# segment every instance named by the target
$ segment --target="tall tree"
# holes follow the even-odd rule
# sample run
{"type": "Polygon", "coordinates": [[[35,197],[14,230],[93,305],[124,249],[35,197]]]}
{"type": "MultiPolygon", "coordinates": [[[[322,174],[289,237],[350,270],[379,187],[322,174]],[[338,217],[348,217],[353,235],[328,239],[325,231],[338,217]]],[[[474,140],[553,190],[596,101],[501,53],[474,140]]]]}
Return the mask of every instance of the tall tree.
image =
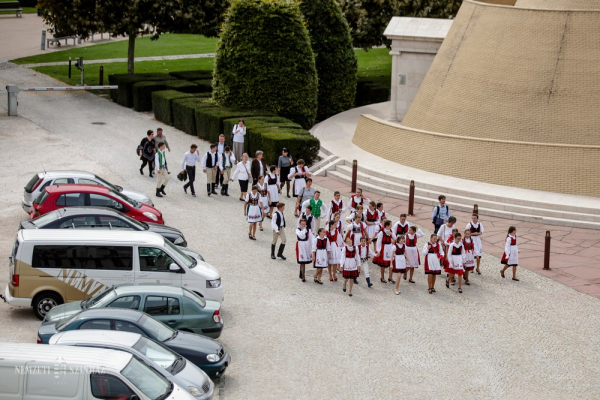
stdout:
{"type": "Polygon", "coordinates": [[[176,33],[195,33],[211,36],[217,35],[222,16],[228,6],[229,0],[69,0],[39,0],[39,4],[45,23],[52,27],[51,31],[62,34],[79,35],[85,40],[94,32],[109,33],[114,36],[128,36],[128,73],[134,73],[135,38],[140,34],[150,34],[155,41],[163,33],[169,32],[176,33]]]}

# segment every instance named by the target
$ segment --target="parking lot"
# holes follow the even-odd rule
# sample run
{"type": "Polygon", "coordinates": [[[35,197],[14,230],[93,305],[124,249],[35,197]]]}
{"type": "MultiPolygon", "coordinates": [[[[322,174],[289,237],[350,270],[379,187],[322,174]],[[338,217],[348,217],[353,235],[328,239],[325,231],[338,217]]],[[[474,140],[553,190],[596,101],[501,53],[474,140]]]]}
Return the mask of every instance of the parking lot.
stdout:
{"type": "MultiPolygon", "coordinates": [[[[264,232],[257,232],[258,241],[249,241],[237,185],[232,185],[231,197],[205,196],[202,175],[198,187],[199,198],[186,197],[173,173],[164,199],[155,199],[155,206],[163,212],[166,224],[182,229],[192,250],[198,251],[221,272],[225,293],[223,312],[225,328],[220,339],[232,356],[232,363],[221,383],[220,399],[305,399],[460,398],[497,399],[546,398],[550,399],[597,398],[599,393],[600,317],[598,300],[525,270],[520,270],[521,283],[500,278],[498,258],[485,254],[482,276],[474,276],[463,294],[445,288],[439,279],[435,296],[428,294],[425,277],[418,270],[414,286],[402,281],[400,297],[394,295],[392,285],[375,282],[373,289],[367,289],[363,279],[351,299],[341,291],[341,282],[316,285],[309,279],[302,284],[295,264],[292,199],[287,200],[287,261],[270,260],[271,220],[266,220],[264,232]]],[[[0,136],[3,148],[0,201],[4,213],[0,230],[0,287],[6,287],[8,258],[19,220],[27,218],[20,205],[23,187],[33,174],[44,169],[80,169],[92,171],[112,182],[153,194],[156,181],[138,173],[139,161],[134,151],[146,130],[159,127],[152,116],[123,108],[89,93],[21,95],[18,103],[22,118],[0,117],[0,136]]],[[[0,341],[34,342],[39,323],[30,309],[18,309],[0,303],[0,341]]],[[[164,126],[172,151],[166,155],[172,171],[177,171],[182,155],[193,141],[205,152],[208,144],[164,126]]],[[[30,81],[52,83],[48,77],[32,77],[32,71],[10,71],[10,79],[18,84],[30,81]]],[[[323,189],[323,198],[329,200],[332,192],[323,189]]]]}

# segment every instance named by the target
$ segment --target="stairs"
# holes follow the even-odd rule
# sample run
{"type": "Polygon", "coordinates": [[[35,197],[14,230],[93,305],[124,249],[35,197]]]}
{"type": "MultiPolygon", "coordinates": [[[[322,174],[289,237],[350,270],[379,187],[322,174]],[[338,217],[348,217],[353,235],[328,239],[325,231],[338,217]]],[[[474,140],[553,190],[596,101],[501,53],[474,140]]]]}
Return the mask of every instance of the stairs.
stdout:
{"type": "MultiPolygon", "coordinates": [[[[473,193],[444,186],[437,186],[415,182],[415,202],[433,206],[438,204],[438,196],[444,193],[452,209],[471,213],[474,204],[478,204],[479,214],[502,218],[533,222],[543,224],[593,229],[600,229],[600,210],[593,208],[546,203],[539,201],[530,201],[506,197],[500,198],[482,193],[473,193]]],[[[357,186],[367,191],[394,198],[408,200],[410,180],[387,175],[373,170],[369,170],[359,166],[357,177],[357,186]]],[[[324,175],[351,184],[352,166],[350,162],[331,154],[321,153],[322,160],[310,169],[317,175],[324,175]]]]}

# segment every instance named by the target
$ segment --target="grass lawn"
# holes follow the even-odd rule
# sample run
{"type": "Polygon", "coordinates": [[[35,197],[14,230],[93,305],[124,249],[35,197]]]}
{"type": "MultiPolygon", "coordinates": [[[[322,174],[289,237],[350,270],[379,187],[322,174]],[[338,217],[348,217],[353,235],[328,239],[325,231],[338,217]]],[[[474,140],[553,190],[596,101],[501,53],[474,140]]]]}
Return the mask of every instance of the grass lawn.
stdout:
{"type": "MultiPolygon", "coordinates": [[[[21,7],[23,6],[19,7],[23,10],[23,14],[32,14],[37,13],[37,9],[34,7],[21,7]]],[[[15,12],[12,12],[0,11],[0,15],[15,15],[15,12]]],[[[15,1],[13,0],[0,0],[0,2],[11,1],[15,1]]]]}
{"type": "Polygon", "coordinates": [[[354,50],[357,56],[358,66],[358,78],[367,79],[388,87],[391,86],[391,74],[392,58],[389,54],[389,49],[383,48],[379,48],[366,51],[362,50],[354,50]]]}
{"type": "MultiPolygon", "coordinates": [[[[216,49],[218,38],[208,38],[200,35],[184,34],[165,34],[155,41],[151,41],[149,37],[145,37],[136,39],[135,53],[135,57],[176,55],[214,53],[216,49]]],[[[92,60],[116,58],[127,58],[128,40],[123,40],[110,43],[106,43],[90,46],[76,48],[12,60],[16,64],[42,63],[46,62],[67,61],[69,57],[75,58],[82,57],[86,60],[92,60]]]]}

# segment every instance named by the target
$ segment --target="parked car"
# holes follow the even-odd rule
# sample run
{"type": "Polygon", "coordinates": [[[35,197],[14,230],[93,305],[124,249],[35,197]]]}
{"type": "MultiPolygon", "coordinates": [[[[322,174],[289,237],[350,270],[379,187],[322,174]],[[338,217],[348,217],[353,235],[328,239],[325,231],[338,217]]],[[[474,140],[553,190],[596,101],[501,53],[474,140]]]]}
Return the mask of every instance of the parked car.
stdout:
{"type": "Polygon", "coordinates": [[[127,352],[142,360],[153,367],[166,378],[186,390],[198,400],[209,400],[213,398],[214,390],[214,383],[203,371],[180,355],[172,351],[164,346],[136,333],[113,331],[81,330],[62,332],[52,335],[49,345],[72,346],[102,348],[127,352]]]}
{"type": "Polygon", "coordinates": [[[79,348],[64,346],[42,346],[24,343],[0,343],[0,399],[96,400],[100,399],[123,400],[195,400],[190,393],[164,377],[160,372],[140,358],[124,351],[92,348],[79,348]]]}
{"type": "Polygon", "coordinates": [[[137,201],[103,186],[78,184],[47,186],[33,202],[33,210],[30,215],[30,220],[54,210],[65,207],[80,206],[107,207],[121,212],[136,220],[144,222],[154,222],[160,224],[164,224],[161,212],[155,208],[137,201]]]}
{"type": "Polygon", "coordinates": [[[51,337],[58,332],[87,329],[124,331],[138,333],[164,345],[171,350],[179,354],[199,367],[212,378],[217,378],[223,375],[230,362],[230,357],[219,342],[213,339],[191,333],[175,330],[146,314],[136,310],[109,308],[100,308],[82,311],[58,322],[50,321],[42,323],[38,332],[37,343],[48,344],[51,337]]]}
{"type": "Polygon", "coordinates": [[[223,328],[223,321],[220,314],[221,304],[217,301],[204,299],[187,289],[180,287],[162,285],[132,284],[123,284],[109,289],[87,300],[79,302],[72,302],[56,306],[49,311],[44,318],[44,322],[61,320],[83,310],[104,307],[133,309],[143,311],[167,325],[177,330],[195,333],[215,338],[219,337],[223,328]]]}
{"type": "Polygon", "coordinates": [[[187,243],[181,231],[175,228],[149,222],[140,222],[118,211],[104,207],[68,207],[54,210],[32,220],[25,220],[20,222],[20,229],[102,229],[146,231],[157,233],[177,245],[182,247],[186,247],[187,243]]]}
{"type": "Polygon", "coordinates": [[[22,207],[29,215],[33,210],[32,203],[45,188],[52,185],[67,184],[87,184],[103,186],[134,200],[152,206],[154,205],[149,196],[145,193],[131,189],[127,189],[111,183],[92,173],[81,171],[60,170],[56,171],[46,171],[35,174],[30,180],[24,188],[24,193],[22,201],[22,207]]]}
{"type": "Polygon", "coordinates": [[[5,291],[5,298],[10,305],[32,307],[37,317],[42,319],[52,307],[66,302],[86,300],[116,285],[131,283],[143,284],[154,283],[184,287],[207,299],[223,302],[223,289],[219,272],[215,267],[186,253],[186,249],[174,245],[160,235],[150,232],[91,230],[42,230],[26,229],[18,232],[9,261],[9,282],[5,291]]]}

